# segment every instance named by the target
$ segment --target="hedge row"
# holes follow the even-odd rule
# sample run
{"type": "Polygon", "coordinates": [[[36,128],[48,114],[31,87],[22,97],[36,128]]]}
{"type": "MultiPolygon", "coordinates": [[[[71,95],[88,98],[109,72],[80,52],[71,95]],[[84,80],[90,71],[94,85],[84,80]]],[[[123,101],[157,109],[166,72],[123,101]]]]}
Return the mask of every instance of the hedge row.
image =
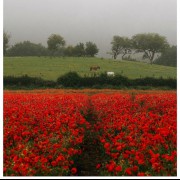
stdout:
{"type": "Polygon", "coordinates": [[[100,89],[101,85],[103,88],[111,86],[112,87],[118,87],[120,88],[125,87],[129,88],[134,87],[134,88],[139,86],[146,87],[167,87],[171,89],[176,89],[177,87],[177,80],[175,79],[170,78],[166,79],[160,78],[153,78],[149,77],[136,79],[133,80],[121,75],[109,76],[105,73],[103,73],[97,76],[87,77],[83,77],[79,76],[76,72],[70,72],[58,78],[56,82],[54,81],[50,81],[44,80],[40,78],[34,77],[30,77],[26,75],[19,77],[9,76],[5,76],[4,79],[4,87],[16,86],[17,87],[32,87],[36,88],[45,87],[53,88],[64,87],[77,88],[88,87],[86,88],[99,87],[100,89]]]}
{"type": "Polygon", "coordinates": [[[42,78],[36,77],[29,77],[28,75],[24,75],[20,77],[9,76],[5,76],[3,79],[3,84],[5,87],[10,86],[22,87],[20,86],[29,87],[33,86],[36,87],[54,87],[56,86],[56,82],[47,80],[43,80],[42,78]]]}

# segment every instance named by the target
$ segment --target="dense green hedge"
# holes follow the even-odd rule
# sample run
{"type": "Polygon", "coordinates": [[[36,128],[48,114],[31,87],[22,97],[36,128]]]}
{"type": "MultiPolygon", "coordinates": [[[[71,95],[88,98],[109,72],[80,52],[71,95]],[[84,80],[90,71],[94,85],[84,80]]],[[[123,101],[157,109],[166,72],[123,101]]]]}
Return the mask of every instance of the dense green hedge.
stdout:
{"type": "Polygon", "coordinates": [[[70,72],[62,76],[57,79],[57,84],[59,85],[63,85],[65,87],[78,87],[82,85],[82,78],[75,72],[70,72]]]}
{"type": "Polygon", "coordinates": [[[84,88],[82,87],[91,88],[135,88],[154,87],[166,87],[172,89],[176,89],[177,87],[177,80],[171,78],[167,79],[159,78],[154,78],[150,77],[135,79],[133,80],[121,75],[109,76],[105,73],[98,75],[81,77],[75,72],[70,72],[58,78],[56,82],[52,81],[43,80],[43,79],[35,77],[30,77],[26,75],[20,77],[8,76],[4,77],[4,87],[20,87],[18,88],[24,87],[28,87],[39,88],[43,87],[56,88],[68,87],[73,88],[84,88]]]}
{"type": "Polygon", "coordinates": [[[100,74],[99,76],[81,77],[75,72],[70,72],[58,78],[57,83],[58,85],[62,85],[65,87],[91,87],[95,85],[108,86],[110,85],[113,86],[123,87],[121,86],[128,87],[142,86],[157,87],[167,87],[175,89],[177,86],[177,80],[175,79],[170,78],[166,79],[160,78],[154,78],[150,77],[135,79],[133,80],[129,79],[126,77],[118,74],[114,76],[109,76],[105,73],[100,74]]]}
{"type": "Polygon", "coordinates": [[[15,86],[19,87],[23,86],[24,87],[32,87],[30,86],[39,87],[54,87],[56,86],[56,82],[52,81],[44,80],[42,78],[34,77],[30,77],[27,75],[26,75],[19,77],[9,76],[5,76],[4,78],[4,82],[3,82],[5,87],[8,86],[15,86]]]}

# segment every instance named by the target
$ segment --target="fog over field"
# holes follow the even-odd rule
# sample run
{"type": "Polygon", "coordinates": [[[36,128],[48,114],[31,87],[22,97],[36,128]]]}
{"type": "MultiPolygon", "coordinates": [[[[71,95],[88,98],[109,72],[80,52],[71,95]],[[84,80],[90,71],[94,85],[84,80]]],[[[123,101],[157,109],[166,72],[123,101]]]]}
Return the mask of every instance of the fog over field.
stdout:
{"type": "Polygon", "coordinates": [[[167,37],[168,42],[172,45],[177,45],[177,0],[4,0],[4,30],[10,34],[11,34],[10,43],[12,45],[18,42],[28,40],[35,43],[41,43],[47,47],[47,38],[53,33],[57,33],[64,37],[67,45],[74,45],[80,42],[94,41],[97,45],[100,50],[98,56],[101,57],[108,57],[107,52],[110,51],[112,38],[115,35],[130,37],[138,33],[154,32],[167,37]]]}

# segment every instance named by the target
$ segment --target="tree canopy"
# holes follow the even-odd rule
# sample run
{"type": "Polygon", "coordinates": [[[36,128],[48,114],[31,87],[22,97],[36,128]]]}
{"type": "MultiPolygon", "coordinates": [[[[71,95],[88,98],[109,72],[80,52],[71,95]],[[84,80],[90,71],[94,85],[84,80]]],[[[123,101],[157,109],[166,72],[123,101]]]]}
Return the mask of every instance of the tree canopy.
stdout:
{"type": "Polygon", "coordinates": [[[3,54],[6,55],[7,49],[9,46],[9,42],[10,36],[7,32],[3,32],[3,54]]]}
{"type": "Polygon", "coordinates": [[[64,50],[64,55],[66,56],[70,56],[68,57],[73,56],[74,56],[74,47],[71,45],[67,46],[64,50]]]}
{"type": "Polygon", "coordinates": [[[143,34],[139,34],[135,35],[132,37],[133,47],[136,51],[137,52],[142,52],[144,53],[143,57],[149,59],[151,64],[153,63],[155,53],[158,53],[164,51],[164,49],[168,48],[169,45],[165,37],[160,35],[156,33],[141,33],[143,34]]]}
{"type": "Polygon", "coordinates": [[[177,67],[177,46],[173,46],[168,48],[164,51],[163,51],[160,57],[154,60],[155,65],[156,64],[168,66],[177,67]]]}
{"type": "Polygon", "coordinates": [[[67,56],[75,56],[80,57],[87,56],[94,57],[98,52],[99,51],[95,43],[91,42],[86,42],[86,44],[85,44],[81,42],[79,43],[78,44],[74,46],[70,45],[65,48],[64,49],[64,55],[67,56]]]}
{"type": "Polygon", "coordinates": [[[52,51],[56,51],[65,46],[65,41],[63,37],[57,34],[53,34],[51,35],[50,35],[47,41],[48,47],[49,50],[52,51]]]}
{"type": "Polygon", "coordinates": [[[23,41],[25,42],[16,43],[15,45],[8,49],[7,54],[9,56],[39,56],[43,55],[44,56],[48,54],[47,49],[43,46],[40,44],[36,44],[29,41],[23,41]]]}
{"type": "Polygon", "coordinates": [[[112,42],[111,41],[112,47],[111,49],[113,57],[115,60],[119,54],[122,54],[122,60],[126,54],[130,54],[131,52],[131,40],[127,37],[116,36],[118,35],[114,36],[112,42]]]}
{"type": "Polygon", "coordinates": [[[77,44],[74,48],[74,56],[76,56],[80,57],[85,56],[85,48],[84,43],[81,43],[81,42],[77,44]]]}
{"type": "Polygon", "coordinates": [[[85,47],[86,56],[89,56],[94,57],[98,52],[99,51],[95,43],[91,42],[86,42],[86,49],[85,47]]]}

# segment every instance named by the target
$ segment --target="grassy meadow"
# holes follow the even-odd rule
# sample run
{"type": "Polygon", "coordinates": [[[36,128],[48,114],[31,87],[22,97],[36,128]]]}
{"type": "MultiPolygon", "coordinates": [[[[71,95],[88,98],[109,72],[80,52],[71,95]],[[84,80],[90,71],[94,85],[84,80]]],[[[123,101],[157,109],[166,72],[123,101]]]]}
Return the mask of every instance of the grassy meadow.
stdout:
{"type": "Polygon", "coordinates": [[[141,77],[150,77],[177,78],[177,68],[165,66],[157,65],[154,64],[152,65],[146,63],[140,62],[127,61],[108,59],[95,58],[79,57],[58,57],[54,58],[46,57],[5,57],[3,62],[4,64],[4,71],[3,69],[4,76],[21,76],[26,74],[32,77],[40,77],[46,80],[56,80],[60,76],[70,71],[75,71],[82,76],[90,76],[92,72],[90,70],[90,66],[94,66],[96,65],[100,66],[100,70],[96,71],[99,73],[108,71],[112,71],[121,75],[126,76],[131,79],[135,79],[141,77]]]}

